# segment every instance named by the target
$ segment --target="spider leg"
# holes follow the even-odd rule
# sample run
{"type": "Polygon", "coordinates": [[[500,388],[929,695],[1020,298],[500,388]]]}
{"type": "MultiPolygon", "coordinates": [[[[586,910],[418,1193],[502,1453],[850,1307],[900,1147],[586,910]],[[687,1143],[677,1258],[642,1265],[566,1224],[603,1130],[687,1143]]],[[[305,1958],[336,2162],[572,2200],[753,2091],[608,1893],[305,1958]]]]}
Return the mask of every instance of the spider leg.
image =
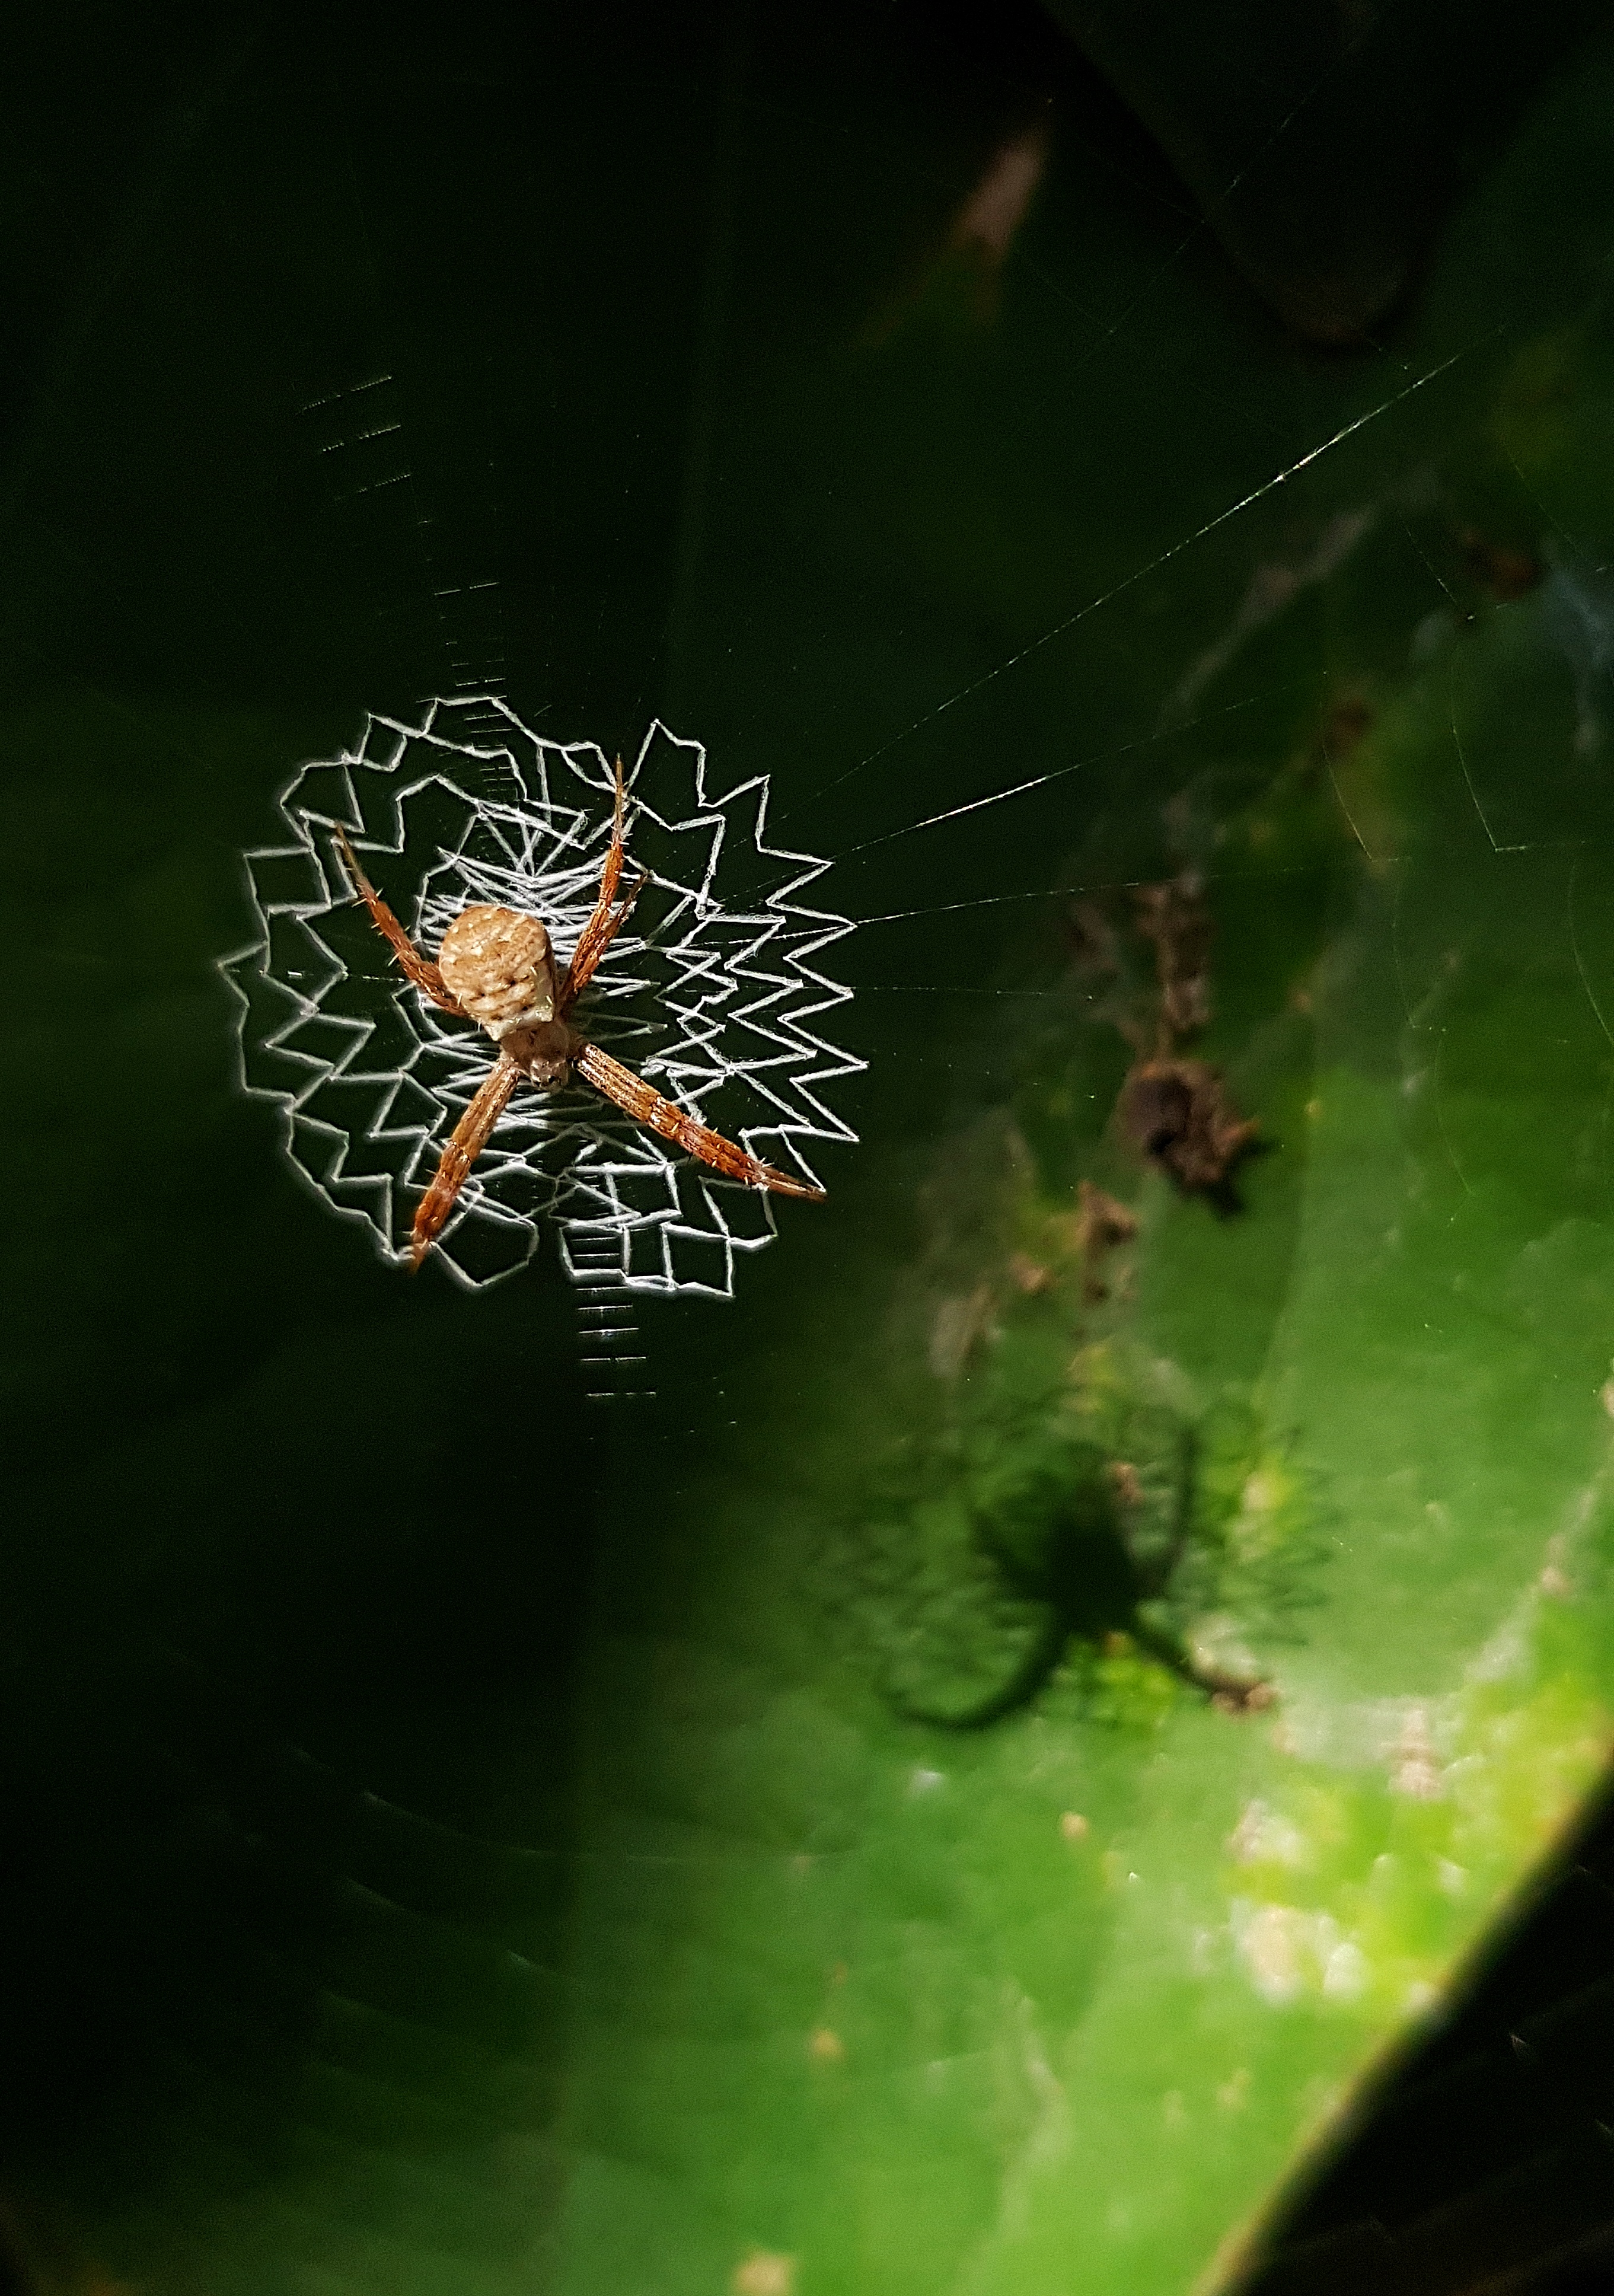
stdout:
{"type": "Polygon", "coordinates": [[[649,880],[649,872],[640,874],[614,914],[602,916],[598,909],[590,920],[561,985],[557,1006],[558,1013],[563,1015],[588,981],[614,938],[627,922],[638,898],[649,880]]]}
{"type": "Polygon", "coordinates": [[[620,757],[615,765],[615,800],[611,840],[603,866],[596,905],[582,931],[560,987],[557,1013],[563,1015],[586,984],[614,937],[625,922],[649,875],[642,874],[619,907],[614,906],[624,859],[623,835],[625,793],[620,757]]]}
{"type": "Polygon", "coordinates": [[[1031,1706],[1053,1680],[1071,1637],[1071,1622],[1060,1604],[1049,1603],[1044,1618],[1004,1684],[973,1705],[953,1712],[924,1708],[893,1696],[892,1702],[902,1718],[932,1726],[964,1732],[981,1731],[1031,1706]]]}
{"type": "Polygon", "coordinates": [[[357,898],[366,905],[376,929],[389,943],[403,972],[438,1008],[461,1016],[464,1010],[448,990],[438,966],[421,955],[390,906],[373,887],[358,861],[342,825],[332,824],[332,841],[357,898]]]}
{"type": "Polygon", "coordinates": [[[1186,1549],[1193,1515],[1198,1446],[1194,1430],[1185,1427],[1178,1432],[1176,1487],[1174,1497],[1172,1534],[1166,1553],[1156,1567],[1142,1576],[1144,1599],[1157,1599],[1167,1592],[1186,1549]]]}
{"type": "Polygon", "coordinates": [[[1129,1630],[1134,1640],[1178,1677],[1209,1693],[1212,1703],[1224,1712],[1257,1712],[1275,1703],[1276,1693],[1271,1680],[1233,1671],[1196,1659],[1192,1652],[1167,1631],[1140,1620],[1135,1620],[1129,1630]]]}
{"type": "Polygon", "coordinates": [[[707,1128],[595,1046],[584,1043],[571,1056],[577,1074],[642,1124],[732,1178],[766,1190],[812,1201],[823,1201],[825,1192],[773,1168],[707,1128]]]}
{"type": "Polygon", "coordinates": [[[418,1271],[430,1245],[447,1222],[473,1163],[488,1139],[525,1071],[512,1059],[502,1054],[469,1105],[443,1151],[434,1177],[415,1211],[411,1242],[411,1269],[418,1271]]]}

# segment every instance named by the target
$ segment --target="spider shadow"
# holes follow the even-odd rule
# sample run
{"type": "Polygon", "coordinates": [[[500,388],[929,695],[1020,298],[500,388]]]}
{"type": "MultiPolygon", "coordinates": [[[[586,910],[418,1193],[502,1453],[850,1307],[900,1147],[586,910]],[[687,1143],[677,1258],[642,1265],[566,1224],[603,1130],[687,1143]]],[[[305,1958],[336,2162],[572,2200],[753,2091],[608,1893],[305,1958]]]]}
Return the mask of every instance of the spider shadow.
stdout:
{"type": "Polygon", "coordinates": [[[1041,1621],[1018,1661],[999,1685],[980,1700],[950,1710],[891,1693],[891,1702],[904,1720],[958,1731],[985,1730],[1031,1707],[1048,1686],[1074,1642],[1101,1650],[1112,1636],[1123,1635],[1186,1684],[1236,1708],[1254,1702],[1258,1685],[1197,1662],[1177,1637],[1143,1615],[1145,1606],[1167,1595],[1189,1541],[1199,1451],[1193,1431],[1182,1429],[1176,1440],[1171,1529],[1162,1550],[1151,1556],[1140,1555],[1127,1535],[1124,1505],[1109,1477],[1075,1488],[1059,1512],[1027,1538],[978,1514],[973,1525],[974,1540],[1004,1594],[1041,1611],[1041,1621]]]}

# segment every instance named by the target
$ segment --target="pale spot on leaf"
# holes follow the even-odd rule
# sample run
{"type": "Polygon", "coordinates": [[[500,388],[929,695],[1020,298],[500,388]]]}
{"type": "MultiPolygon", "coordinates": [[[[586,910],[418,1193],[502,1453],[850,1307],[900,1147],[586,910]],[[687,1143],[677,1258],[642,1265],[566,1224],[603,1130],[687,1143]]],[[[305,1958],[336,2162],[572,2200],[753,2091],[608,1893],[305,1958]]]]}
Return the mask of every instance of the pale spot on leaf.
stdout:
{"type": "Polygon", "coordinates": [[[733,2296],[792,2296],[796,2269],[796,2259],[791,2255],[753,2248],[736,2267],[731,2282],[733,2296]]]}

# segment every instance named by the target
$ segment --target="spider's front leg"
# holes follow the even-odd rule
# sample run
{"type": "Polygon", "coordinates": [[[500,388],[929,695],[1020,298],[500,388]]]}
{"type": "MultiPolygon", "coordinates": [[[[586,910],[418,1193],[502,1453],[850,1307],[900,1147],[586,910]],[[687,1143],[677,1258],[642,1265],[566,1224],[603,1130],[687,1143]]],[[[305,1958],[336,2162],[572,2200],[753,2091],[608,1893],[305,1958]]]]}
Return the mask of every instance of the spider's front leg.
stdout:
{"type": "Polygon", "coordinates": [[[430,1001],[443,1010],[462,1016],[464,1009],[448,989],[438,967],[421,955],[394,912],[368,880],[341,824],[332,824],[332,840],[356,895],[367,907],[375,928],[389,943],[403,972],[430,1001]]]}
{"type": "Polygon", "coordinates": [[[590,979],[610,945],[627,918],[649,876],[643,872],[618,907],[614,906],[624,860],[623,835],[625,793],[621,759],[618,757],[615,767],[615,795],[612,835],[603,867],[595,907],[584,928],[561,984],[556,1007],[558,1015],[564,1015],[590,979]]]}

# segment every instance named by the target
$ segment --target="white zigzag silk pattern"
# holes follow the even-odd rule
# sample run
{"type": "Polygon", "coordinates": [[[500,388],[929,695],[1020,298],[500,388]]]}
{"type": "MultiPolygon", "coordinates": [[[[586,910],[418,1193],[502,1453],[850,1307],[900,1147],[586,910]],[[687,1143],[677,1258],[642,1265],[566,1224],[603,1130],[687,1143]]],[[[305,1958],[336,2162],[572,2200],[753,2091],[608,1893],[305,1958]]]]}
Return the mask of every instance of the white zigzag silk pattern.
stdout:
{"type": "MultiPolygon", "coordinates": [[[[342,874],[330,825],[345,825],[370,876],[428,955],[463,906],[499,903],[541,917],[564,961],[594,904],[612,823],[613,768],[597,744],[559,744],[537,736],[500,701],[486,698],[430,702],[418,726],[373,715],[356,750],[301,767],[278,799],[290,840],[245,856],[259,936],[222,965],[239,997],[242,1083],[248,1093],[279,1103],[288,1158],[328,1206],[370,1226],[383,1258],[397,1259],[447,1134],[488,1071],[494,1050],[481,1030],[434,1008],[404,979],[342,874]]],[[[864,1066],[819,1034],[820,1019],[853,994],[816,969],[821,953],[854,927],[800,898],[830,865],[765,843],[768,777],[754,775],[720,796],[711,787],[704,748],[653,724],[628,775],[627,882],[649,872],[637,904],[577,1009],[578,1028],[676,1102],[762,1158],[816,1182],[807,1144],[856,1137],[822,1098],[823,1088],[864,1066]]],[[[611,1259],[630,1291],[733,1295],[736,1254],[760,1250],[774,1234],[772,1200],[676,1152],[586,1086],[519,1091],[478,1162],[438,1250],[457,1281],[472,1288],[499,1280],[530,1259],[547,1214],[569,1274],[611,1259]]]]}

